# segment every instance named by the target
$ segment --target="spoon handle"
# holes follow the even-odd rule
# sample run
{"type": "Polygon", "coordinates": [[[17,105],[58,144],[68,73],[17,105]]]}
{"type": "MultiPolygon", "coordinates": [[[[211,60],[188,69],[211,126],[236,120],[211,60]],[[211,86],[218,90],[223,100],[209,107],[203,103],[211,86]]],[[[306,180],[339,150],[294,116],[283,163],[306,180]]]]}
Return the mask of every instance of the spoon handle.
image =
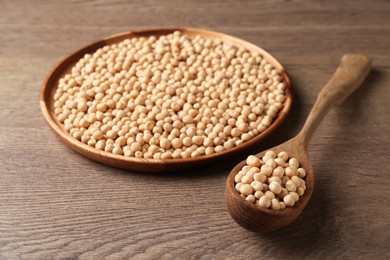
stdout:
{"type": "Polygon", "coordinates": [[[364,80],[367,76],[372,66],[371,59],[363,55],[357,54],[344,54],[338,67],[335,73],[319,94],[315,103],[308,117],[304,126],[299,135],[306,148],[314,132],[327,113],[335,106],[340,104],[363,83],[364,80]]]}

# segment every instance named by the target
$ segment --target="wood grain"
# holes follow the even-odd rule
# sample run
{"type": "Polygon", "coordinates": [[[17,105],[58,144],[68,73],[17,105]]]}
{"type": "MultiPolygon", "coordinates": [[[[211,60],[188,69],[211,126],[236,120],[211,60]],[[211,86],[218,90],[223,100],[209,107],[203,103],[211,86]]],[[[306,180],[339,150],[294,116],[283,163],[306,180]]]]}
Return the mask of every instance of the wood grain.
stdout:
{"type": "Polygon", "coordinates": [[[221,1],[101,1],[42,1],[15,0],[11,1],[0,1],[0,91],[0,259],[192,259],[255,259],[316,258],[383,259],[390,258],[388,247],[390,240],[389,166],[390,142],[389,92],[390,78],[390,5],[388,1],[221,1]],[[285,229],[266,235],[257,235],[238,226],[230,217],[224,203],[224,188],[228,173],[245,155],[218,165],[195,171],[159,174],[140,174],[108,167],[94,162],[76,153],[57,139],[46,124],[39,109],[39,90],[45,76],[60,59],[79,47],[109,35],[135,29],[164,26],[182,26],[210,29],[242,38],[266,49],[284,65],[292,81],[293,103],[291,112],[279,130],[253,152],[257,152],[276,145],[294,136],[301,127],[319,91],[333,73],[342,55],[348,52],[364,53],[373,59],[374,69],[364,84],[340,106],[331,111],[315,133],[309,146],[309,154],[316,177],[316,188],[309,203],[298,219],[285,229]]]}

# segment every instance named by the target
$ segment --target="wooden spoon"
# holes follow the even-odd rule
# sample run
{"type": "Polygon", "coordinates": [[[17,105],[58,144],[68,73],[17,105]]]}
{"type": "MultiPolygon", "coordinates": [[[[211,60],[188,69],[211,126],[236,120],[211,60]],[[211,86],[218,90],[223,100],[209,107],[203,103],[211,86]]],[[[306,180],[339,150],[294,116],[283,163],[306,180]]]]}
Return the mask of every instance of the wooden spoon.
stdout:
{"type": "MultiPolygon", "coordinates": [[[[236,166],[230,173],[227,180],[225,192],[225,198],[228,210],[233,219],[240,225],[249,230],[257,232],[267,232],[276,230],[285,227],[297,218],[308,202],[312,194],[314,186],[314,177],[312,168],[307,151],[308,144],[314,132],[322,120],[331,108],[342,103],[348,96],[360,86],[368,74],[372,65],[371,61],[368,57],[357,54],[347,54],[342,57],[340,65],[333,76],[319,94],[303,128],[298,135],[286,142],[270,149],[276,152],[286,151],[290,157],[297,158],[301,166],[305,169],[307,174],[305,178],[307,188],[305,192],[299,199],[293,207],[288,207],[282,210],[265,209],[243,199],[235,189],[234,177],[247,162],[243,161],[236,166]]],[[[266,151],[257,154],[258,157],[262,157],[266,151]]]]}

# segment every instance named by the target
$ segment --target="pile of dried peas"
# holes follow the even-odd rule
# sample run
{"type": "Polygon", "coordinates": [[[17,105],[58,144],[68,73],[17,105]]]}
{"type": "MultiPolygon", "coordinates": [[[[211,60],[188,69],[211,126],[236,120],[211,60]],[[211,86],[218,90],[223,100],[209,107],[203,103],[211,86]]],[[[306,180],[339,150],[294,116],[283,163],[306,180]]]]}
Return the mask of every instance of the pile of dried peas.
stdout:
{"type": "Polygon", "coordinates": [[[273,66],[259,55],[244,48],[238,48],[226,42],[208,39],[198,36],[191,38],[177,31],[169,35],[131,38],[115,44],[105,46],[91,54],[87,54],[74,65],[70,72],[60,79],[54,98],[55,114],[66,130],[76,139],[97,149],[121,155],[140,158],[168,159],[175,158],[186,158],[212,154],[237,146],[251,139],[269,127],[282,107],[285,99],[286,84],[273,66]]]}
{"type": "Polygon", "coordinates": [[[246,165],[235,175],[235,187],[242,197],[248,201],[254,203],[259,206],[265,208],[270,208],[274,210],[280,210],[294,205],[304,193],[306,189],[306,183],[304,179],[306,175],[304,168],[300,168],[299,161],[295,158],[290,158],[287,152],[283,151],[277,154],[271,150],[266,152],[261,159],[253,155],[247,156],[246,165]]]}

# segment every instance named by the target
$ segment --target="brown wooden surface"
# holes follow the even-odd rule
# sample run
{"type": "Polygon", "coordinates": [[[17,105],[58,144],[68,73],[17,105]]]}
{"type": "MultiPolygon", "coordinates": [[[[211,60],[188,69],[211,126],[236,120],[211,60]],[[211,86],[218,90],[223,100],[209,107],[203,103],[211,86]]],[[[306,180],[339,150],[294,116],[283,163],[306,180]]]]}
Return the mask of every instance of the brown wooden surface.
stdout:
{"type": "Polygon", "coordinates": [[[142,1],[9,1],[1,0],[0,6],[0,259],[149,259],[153,258],[178,259],[238,259],[333,258],[358,259],[389,258],[390,230],[389,176],[390,132],[390,3],[386,1],[142,1]],[[133,29],[163,26],[185,26],[215,30],[245,39],[266,49],[282,63],[292,79],[293,99],[292,111],[281,128],[254,152],[273,146],[294,136],[301,127],[318,93],[334,72],[343,53],[350,52],[364,53],[373,59],[374,69],[367,82],[340,106],[331,111],[315,133],[308,149],[316,179],[316,187],[309,203],[298,219],[287,228],[267,235],[254,234],[238,226],[230,217],[224,203],[224,188],[228,173],[244,156],[217,166],[191,172],[156,174],[144,174],[121,170],[98,164],[76,153],[57,139],[45,122],[39,108],[39,91],[44,77],[60,59],[79,47],[109,35],[133,29]]]}

